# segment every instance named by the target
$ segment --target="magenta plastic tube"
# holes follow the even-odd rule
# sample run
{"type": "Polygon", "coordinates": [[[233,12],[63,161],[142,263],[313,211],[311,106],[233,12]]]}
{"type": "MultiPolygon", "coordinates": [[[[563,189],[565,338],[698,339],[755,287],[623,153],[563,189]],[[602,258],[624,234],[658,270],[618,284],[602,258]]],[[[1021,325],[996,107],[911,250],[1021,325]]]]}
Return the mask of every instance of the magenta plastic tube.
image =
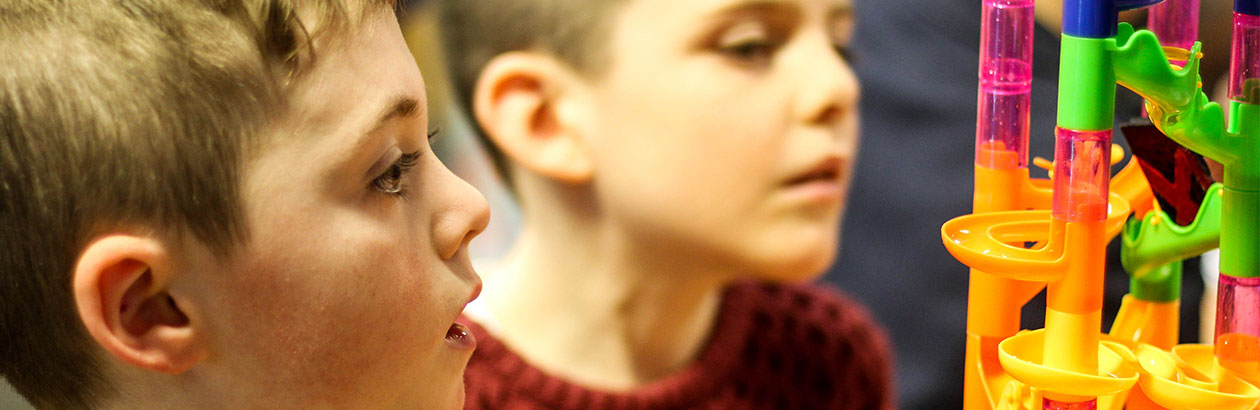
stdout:
{"type": "Polygon", "coordinates": [[[1234,26],[1232,42],[1230,79],[1229,84],[1229,98],[1235,101],[1251,104],[1260,103],[1260,62],[1260,17],[1234,12],[1234,26]]]}
{"type": "Polygon", "coordinates": [[[1034,13],[1034,0],[984,0],[982,16],[976,147],[976,165],[994,169],[1022,168],[1027,166],[1033,43],[1034,13]]]}
{"type": "Polygon", "coordinates": [[[1222,271],[1218,285],[1217,316],[1215,335],[1215,351],[1222,364],[1228,367],[1238,366],[1253,367],[1260,354],[1260,340],[1255,336],[1260,334],[1260,278],[1248,278],[1234,277],[1222,271]]]}
{"type": "Polygon", "coordinates": [[[1054,183],[1053,214],[1059,220],[1069,222],[1104,222],[1107,214],[1110,176],[1110,153],[1112,137],[1112,130],[1095,131],[1082,131],[1060,128],[1056,128],[1056,143],[1054,183]]]}
{"type": "Polygon", "coordinates": [[[1149,8],[1148,28],[1157,35],[1162,45],[1175,47],[1189,50],[1197,39],[1198,33],[1200,4],[1199,0],[1167,0],[1149,8]]]}

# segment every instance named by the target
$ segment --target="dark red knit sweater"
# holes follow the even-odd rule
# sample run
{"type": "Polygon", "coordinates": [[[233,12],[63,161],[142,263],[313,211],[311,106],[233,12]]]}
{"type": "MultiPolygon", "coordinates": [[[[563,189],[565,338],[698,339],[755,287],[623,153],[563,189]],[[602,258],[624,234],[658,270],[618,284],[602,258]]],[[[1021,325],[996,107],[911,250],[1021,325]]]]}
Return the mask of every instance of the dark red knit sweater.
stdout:
{"type": "Polygon", "coordinates": [[[478,325],[465,319],[479,344],[466,369],[466,409],[508,410],[553,409],[889,409],[895,408],[891,386],[889,349],[882,331],[856,303],[834,291],[815,285],[742,284],[727,288],[713,332],[695,362],[682,371],[628,392],[608,392],[582,387],[546,373],[529,364],[478,325]]]}

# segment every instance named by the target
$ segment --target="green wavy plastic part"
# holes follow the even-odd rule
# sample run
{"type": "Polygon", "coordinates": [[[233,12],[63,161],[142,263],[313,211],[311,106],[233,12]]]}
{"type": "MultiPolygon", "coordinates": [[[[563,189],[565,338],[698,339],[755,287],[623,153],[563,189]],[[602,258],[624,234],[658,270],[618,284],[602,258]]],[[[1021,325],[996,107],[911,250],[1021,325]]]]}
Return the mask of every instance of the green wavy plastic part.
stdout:
{"type": "Polygon", "coordinates": [[[1131,292],[1137,299],[1162,302],[1178,300],[1180,296],[1180,283],[1181,261],[1218,247],[1222,212],[1222,185],[1218,183],[1211,186],[1206,192],[1204,201],[1191,224],[1184,226],[1177,225],[1165,212],[1153,210],[1142,219],[1130,218],[1123,229],[1120,259],[1122,265],[1131,276],[1131,292]]]}
{"type": "Polygon", "coordinates": [[[1231,122],[1226,129],[1222,107],[1210,100],[1198,85],[1201,44],[1196,43],[1184,68],[1173,68],[1154,34],[1146,30],[1136,31],[1122,24],[1115,39],[1115,77],[1118,83],[1146,98],[1146,107],[1152,121],[1165,135],[1189,149],[1223,164],[1225,171],[1220,243],[1221,251],[1221,272],[1236,277],[1260,277],[1260,106],[1233,101],[1230,105],[1231,122]]]}

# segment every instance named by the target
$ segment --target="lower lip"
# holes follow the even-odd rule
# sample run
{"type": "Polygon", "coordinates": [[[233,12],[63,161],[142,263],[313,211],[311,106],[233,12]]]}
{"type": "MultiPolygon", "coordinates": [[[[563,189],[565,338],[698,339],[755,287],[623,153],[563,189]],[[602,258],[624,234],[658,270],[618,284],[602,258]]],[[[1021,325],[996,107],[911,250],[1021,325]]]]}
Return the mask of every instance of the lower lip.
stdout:
{"type": "Polygon", "coordinates": [[[476,339],[467,327],[459,323],[455,323],[449,328],[445,338],[447,344],[458,349],[472,351],[476,346],[476,339]]]}
{"type": "Polygon", "coordinates": [[[844,191],[838,183],[831,181],[818,180],[787,186],[788,195],[808,202],[825,203],[832,203],[839,202],[844,195],[844,191]]]}

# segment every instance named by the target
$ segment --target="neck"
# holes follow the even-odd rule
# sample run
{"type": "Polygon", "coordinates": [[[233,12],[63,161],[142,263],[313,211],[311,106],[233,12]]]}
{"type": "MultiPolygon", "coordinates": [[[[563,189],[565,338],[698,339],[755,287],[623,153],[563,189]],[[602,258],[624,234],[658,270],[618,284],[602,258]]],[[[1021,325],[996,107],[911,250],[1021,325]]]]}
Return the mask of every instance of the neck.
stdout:
{"type": "Polygon", "coordinates": [[[147,408],[182,408],[186,409],[231,408],[230,404],[242,404],[233,401],[217,400],[207,400],[203,386],[196,386],[192,379],[200,377],[191,375],[198,373],[197,369],[190,370],[178,375],[172,375],[139,369],[107,357],[106,378],[111,381],[112,392],[93,408],[104,410],[147,408]]]}
{"type": "Polygon", "coordinates": [[[639,245],[649,241],[627,240],[618,230],[589,220],[575,221],[590,213],[562,212],[552,215],[528,215],[519,239],[502,264],[486,272],[485,299],[495,322],[490,330],[516,353],[543,370],[582,385],[611,390],[628,390],[681,370],[698,356],[716,319],[725,275],[705,270],[686,258],[663,257],[664,251],[639,245]]]}

